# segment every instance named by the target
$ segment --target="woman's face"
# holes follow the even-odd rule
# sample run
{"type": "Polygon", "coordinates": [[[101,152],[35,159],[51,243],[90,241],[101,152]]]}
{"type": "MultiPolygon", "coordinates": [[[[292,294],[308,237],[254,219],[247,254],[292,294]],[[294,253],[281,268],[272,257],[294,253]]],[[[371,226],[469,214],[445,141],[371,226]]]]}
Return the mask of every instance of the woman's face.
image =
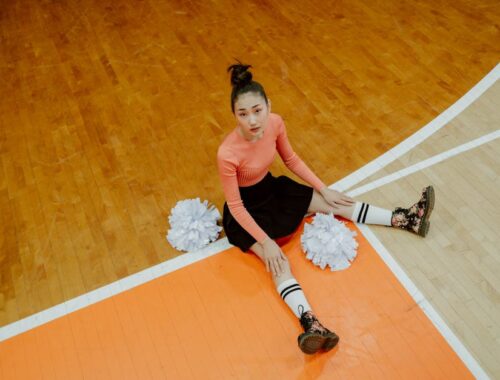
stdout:
{"type": "Polygon", "coordinates": [[[246,139],[250,141],[254,141],[260,139],[263,135],[264,131],[267,126],[268,117],[270,112],[270,104],[268,105],[265,100],[259,93],[249,92],[240,95],[236,100],[234,107],[234,111],[238,124],[240,134],[246,139]]]}

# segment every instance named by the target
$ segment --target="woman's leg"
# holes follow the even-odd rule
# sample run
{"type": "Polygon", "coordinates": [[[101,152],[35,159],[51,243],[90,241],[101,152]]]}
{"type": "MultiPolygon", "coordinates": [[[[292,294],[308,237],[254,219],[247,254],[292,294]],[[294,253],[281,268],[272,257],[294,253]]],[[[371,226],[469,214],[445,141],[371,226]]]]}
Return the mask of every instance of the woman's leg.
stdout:
{"type": "Polygon", "coordinates": [[[339,205],[337,209],[327,203],[321,194],[315,190],[313,193],[313,196],[308,209],[308,213],[314,213],[318,212],[325,213],[334,213],[335,215],[339,215],[345,218],[350,220],[355,208],[355,204],[349,206],[339,205]]]}
{"type": "Polygon", "coordinates": [[[331,213],[338,215],[358,223],[377,224],[391,226],[392,211],[382,209],[365,203],[357,202],[349,206],[341,205],[335,207],[327,203],[321,194],[315,191],[314,192],[308,211],[312,213],[316,212],[331,213]]]}
{"type": "MultiPolygon", "coordinates": [[[[313,313],[311,308],[300,286],[291,271],[289,261],[285,259],[282,273],[277,275],[271,272],[277,290],[281,297],[299,319],[301,324],[304,329],[304,333],[300,334],[298,340],[299,346],[304,353],[313,354],[321,349],[327,351],[331,349],[338,343],[339,337],[334,333],[322,326],[313,313]]],[[[264,252],[261,244],[256,243],[249,248],[264,262],[264,252]]]]}
{"type": "Polygon", "coordinates": [[[350,206],[338,205],[338,207],[334,207],[327,203],[321,194],[315,191],[308,209],[309,213],[321,212],[324,213],[332,213],[358,223],[375,224],[388,226],[392,226],[407,230],[424,237],[427,233],[430,225],[429,219],[433,209],[434,203],[434,190],[431,185],[423,189],[421,199],[409,208],[401,208],[399,207],[392,211],[374,206],[367,203],[357,202],[350,206]]]}
{"type": "MultiPolygon", "coordinates": [[[[288,260],[286,259],[283,266],[283,273],[275,275],[271,271],[272,278],[274,282],[276,287],[279,288],[281,284],[290,280],[295,280],[296,281],[291,271],[290,265],[288,260]]],[[[260,258],[263,263],[265,263],[263,247],[260,243],[256,243],[251,246],[250,250],[256,254],[260,258]]],[[[307,309],[306,311],[311,309],[305,300],[306,305],[302,305],[307,309]]],[[[298,316],[298,310],[292,309],[292,310],[300,319],[300,313],[298,316]]]]}

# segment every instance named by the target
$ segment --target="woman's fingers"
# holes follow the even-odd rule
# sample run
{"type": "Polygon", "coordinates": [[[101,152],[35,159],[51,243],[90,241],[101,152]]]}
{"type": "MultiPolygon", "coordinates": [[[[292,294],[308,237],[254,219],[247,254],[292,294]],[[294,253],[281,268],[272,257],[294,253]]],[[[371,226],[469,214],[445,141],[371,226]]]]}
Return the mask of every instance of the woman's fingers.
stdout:
{"type": "Polygon", "coordinates": [[[274,270],[275,276],[278,276],[280,273],[280,267],[278,258],[276,258],[273,260],[274,270]]]}
{"type": "Polygon", "coordinates": [[[335,202],[339,205],[351,206],[355,201],[348,197],[343,197],[338,200],[335,202]]]}
{"type": "Polygon", "coordinates": [[[337,200],[337,204],[346,206],[350,206],[353,204],[348,201],[343,200],[339,200],[338,202],[337,200]]]}
{"type": "Polygon", "coordinates": [[[275,259],[274,262],[274,272],[275,276],[277,276],[281,273],[280,270],[278,259],[275,259]]]}
{"type": "Polygon", "coordinates": [[[279,265],[279,268],[280,272],[279,272],[281,275],[284,271],[284,262],[282,258],[280,256],[277,260],[279,265]]]}
{"type": "Polygon", "coordinates": [[[280,255],[282,260],[286,261],[287,258],[286,257],[282,251],[280,249],[280,255]]]}
{"type": "Polygon", "coordinates": [[[284,272],[284,259],[281,257],[276,257],[278,258],[271,259],[270,258],[268,262],[274,276],[278,276],[284,272]]]}
{"type": "Polygon", "coordinates": [[[343,193],[338,194],[340,195],[340,199],[345,200],[343,201],[354,202],[354,199],[343,193]]]}
{"type": "Polygon", "coordinates": [[[276,275],[275,263],[273,259],[271,257],[269,260],[268,258],[267,264],[268,262],[268,266],[270,270],[269,271],[273,274],[271,275],[276,275]]]}
{"type": "Polygon", "coordinates": [[[337,203],[334,201],[330,202],[329,201],[330,206],[331,206],[336,209],[337,209],[339,208],[337,203]]]}

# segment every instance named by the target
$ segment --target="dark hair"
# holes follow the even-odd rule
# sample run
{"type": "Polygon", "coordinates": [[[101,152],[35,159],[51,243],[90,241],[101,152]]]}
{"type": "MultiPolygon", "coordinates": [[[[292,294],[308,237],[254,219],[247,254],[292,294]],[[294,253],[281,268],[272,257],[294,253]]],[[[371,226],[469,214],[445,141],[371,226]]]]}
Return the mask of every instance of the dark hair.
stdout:
{"type": "Polygon", "coordinates": [[[227,71],[231,73],[231,83],[232,87],[231,98],[231,109],[234,114],[234,105],[236,100],[239,95],[249,92],[254,92],[259,94],[264,97],[267,105],[268,100],[263,87],[260,83],[252,80],[252,73],[248,69],[253,66],[249,65],[245,65],[238,61],[239,62],[228,67],[227,71]]]}

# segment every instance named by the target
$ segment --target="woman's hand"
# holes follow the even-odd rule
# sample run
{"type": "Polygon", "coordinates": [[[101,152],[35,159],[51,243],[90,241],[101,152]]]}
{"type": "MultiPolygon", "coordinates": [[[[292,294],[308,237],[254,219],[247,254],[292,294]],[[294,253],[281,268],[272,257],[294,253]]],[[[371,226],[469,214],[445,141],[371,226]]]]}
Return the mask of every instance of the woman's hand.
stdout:
{"type": "Polygon", "coordinates": [[[264,254],[264,260],[266,265],[266,269],[269,273],[270,270],[274,276],[278,276],[284,272],[286,258],[277,243],[269,238],[262,243],[264,254]]]}
{"type": "Polygon", "coordinates": [[[335,190],[324,187],[320,192],[323,197],[327,203],[335,208],[339,208],[340,205],[349,206],[353,205],[355,202],[353,199],[343,193],[339,192],[335,190]]]}

